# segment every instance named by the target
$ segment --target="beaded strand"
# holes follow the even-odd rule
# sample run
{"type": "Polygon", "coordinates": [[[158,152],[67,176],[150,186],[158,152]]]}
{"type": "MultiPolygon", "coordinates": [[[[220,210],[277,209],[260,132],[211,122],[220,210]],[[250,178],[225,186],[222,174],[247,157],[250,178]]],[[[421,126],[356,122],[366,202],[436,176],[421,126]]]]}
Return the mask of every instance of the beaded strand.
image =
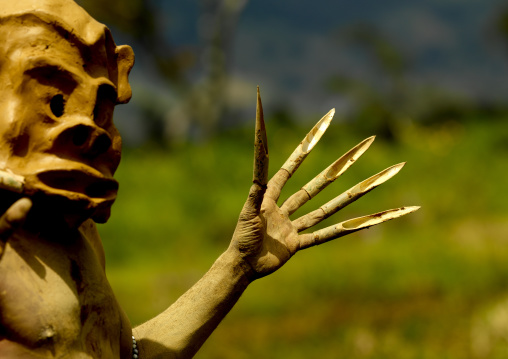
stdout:
{"type": "Polygon", "coordinates": [[[132,336],[133,345],[132,343],[133,353],[132,358],[134,359],[138,359],[138,353],[137,344],[136,340],[134,336],[132,336]]]}

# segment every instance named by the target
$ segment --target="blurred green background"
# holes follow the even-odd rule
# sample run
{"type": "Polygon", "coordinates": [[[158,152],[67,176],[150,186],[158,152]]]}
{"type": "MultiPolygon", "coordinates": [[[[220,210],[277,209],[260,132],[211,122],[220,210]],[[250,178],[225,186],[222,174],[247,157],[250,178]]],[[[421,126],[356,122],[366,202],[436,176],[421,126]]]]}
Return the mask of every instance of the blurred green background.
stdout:
{"type": "Polygon", "coordinates": [[[116,176],[122,186],[109,223],[99,227],[107,252],[107,273],[120,302],[135,325],[161,312],[202,276],[227,246],[251,182],[256,83],[261,85],[269,140],[272,175],[318,119],[332,107],[337,107],[336,120],[282,194],[288,196],[366,136],[377,134],[376,142],[346,174],[296,214],[308,212],[362,180],[396,163],[409,162],[396,177],[334,216],[323,225],[399,206],[422,205],[414,214],[299,253],[277,273],[253,283],[195,358],[507,358],[508,352],[508,196],[505,183],[508,148],[508,80],[508,7],[499,1],[396,1],[355,3],[324,1],[259,1],[209,0],[183,2],[82,0],[81,4],[93,15],[110,26],[118,43],[132,43],[140,66],[132,72],[133,102],[118,109],[117,122],[126,140],[122,162],[116,176]]]}

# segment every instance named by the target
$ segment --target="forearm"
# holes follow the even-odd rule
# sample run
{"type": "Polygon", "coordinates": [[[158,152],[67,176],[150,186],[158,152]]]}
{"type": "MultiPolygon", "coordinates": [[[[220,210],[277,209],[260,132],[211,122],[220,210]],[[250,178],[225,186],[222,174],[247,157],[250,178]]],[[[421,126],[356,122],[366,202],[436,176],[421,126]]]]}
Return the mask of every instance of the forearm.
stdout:
{"type": "Polygon", "coordinates": [[[190,289],[165,311],[156,317],[134,329],[133,333],[138,343],[140,359],[146,359],[158,357],[163,354],[165,358],[191,358],[198,350],[237,301],[250,282],[246,274],[247,267],[242,262],[236,250],[231,248],[218,258],[209,271],[190,289]]]}

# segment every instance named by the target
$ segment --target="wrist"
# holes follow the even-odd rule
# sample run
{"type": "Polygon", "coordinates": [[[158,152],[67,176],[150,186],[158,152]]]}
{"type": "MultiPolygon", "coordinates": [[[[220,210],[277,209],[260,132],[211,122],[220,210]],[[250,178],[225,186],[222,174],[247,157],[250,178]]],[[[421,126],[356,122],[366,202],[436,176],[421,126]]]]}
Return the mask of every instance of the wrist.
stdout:
{"type": "Polygon", "coordinates": [[[238,249],[231,245],[222,255],[220,258],[224,258],[229,267],[239,276],[239,280],[243,283],[249,284],[257,278],[256,273],[249,262],[245,258],[238,249]]]}

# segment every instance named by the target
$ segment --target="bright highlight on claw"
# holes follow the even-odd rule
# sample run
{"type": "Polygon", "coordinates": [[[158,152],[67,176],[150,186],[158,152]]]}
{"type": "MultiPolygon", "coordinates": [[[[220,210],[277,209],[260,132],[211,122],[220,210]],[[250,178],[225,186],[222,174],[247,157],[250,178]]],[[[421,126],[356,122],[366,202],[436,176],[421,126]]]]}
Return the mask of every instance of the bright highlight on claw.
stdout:
{"type": "Polygon", "coordinates": [[[375,136],[371,136],[360,143],[350,150],[308,183],[299,191],[286,200],[280,209],[290,215],[302,206],[309,200],[313,198],[321,191],[343,174],[369,147],[375,139],[375,136]]]}
{"type": "Polygon", "coordinates": [[[281,168],[284,169],[291,175],[295,172],[302,162],[310,152],[320,139],[324,133],[327,129],[335,113],[335,109],[332,109],[324,116],[321,119],[313,128],[295,150],[281,168]]]}
{"type": "Polygon", "coordinates": [[[322,206],[318,209],[293,221],[293,223],[299,232],[311,227],[334,214],[351,203],[355,201],[378,186],[389,180],[398,173],[405,163],[401,163],[390,167],[367,179],[357,184],[322,206]]]}
{"type": "Polygon", "coordinates": [[[421,207],[416,206],[404,207],[396,209],[393,209],[369,215],[351,219],[315,232],[315,235],[318,235],[320,239],[327,240],[333,239],[347,234],[379,224],[405,215],[414,212],[421,207]]]}
{"type": "Polygon", "coordinates": [[[322,206],[321,209],[326,213],[327,217],[335,213],[349,204],[355,201],[364,195],[393,177],[401,170],[405,163],[401,163],[390,167],[367,179],[354,186],[331,201],[322,206]]]}
{"type": "Polygon", "coordinates": [[[368,228],[373,226],[405,215],[414,212],[420,208],[419,206],[412,206],[410,207],[404,207],[396,209],[393,209],[369,215],[348,220],[332,226],[307,234],[301,236],[302,238],[300,249],[306,248],[314,245],[318,245],[360,230],[368,228]]]}
{"type": "Polygon", "coordinates": [[[421,206],[410,206],[396,209],[393,209],[349,220],[343,222],[339,224],[344,230],[349,232],[364,229],[390,220],[401,217],[407,214],[417,211],[421,206]]]}
{"type": "Polygon", "coordinates": [[[321,191],[343,174],[357,159],[361,157],[370,146],[375,139],[375,136],[371,136],[360,143],[345,154],[322,172],[302,188],[309,194],[310,199],[314,197],[321,191]]]}

